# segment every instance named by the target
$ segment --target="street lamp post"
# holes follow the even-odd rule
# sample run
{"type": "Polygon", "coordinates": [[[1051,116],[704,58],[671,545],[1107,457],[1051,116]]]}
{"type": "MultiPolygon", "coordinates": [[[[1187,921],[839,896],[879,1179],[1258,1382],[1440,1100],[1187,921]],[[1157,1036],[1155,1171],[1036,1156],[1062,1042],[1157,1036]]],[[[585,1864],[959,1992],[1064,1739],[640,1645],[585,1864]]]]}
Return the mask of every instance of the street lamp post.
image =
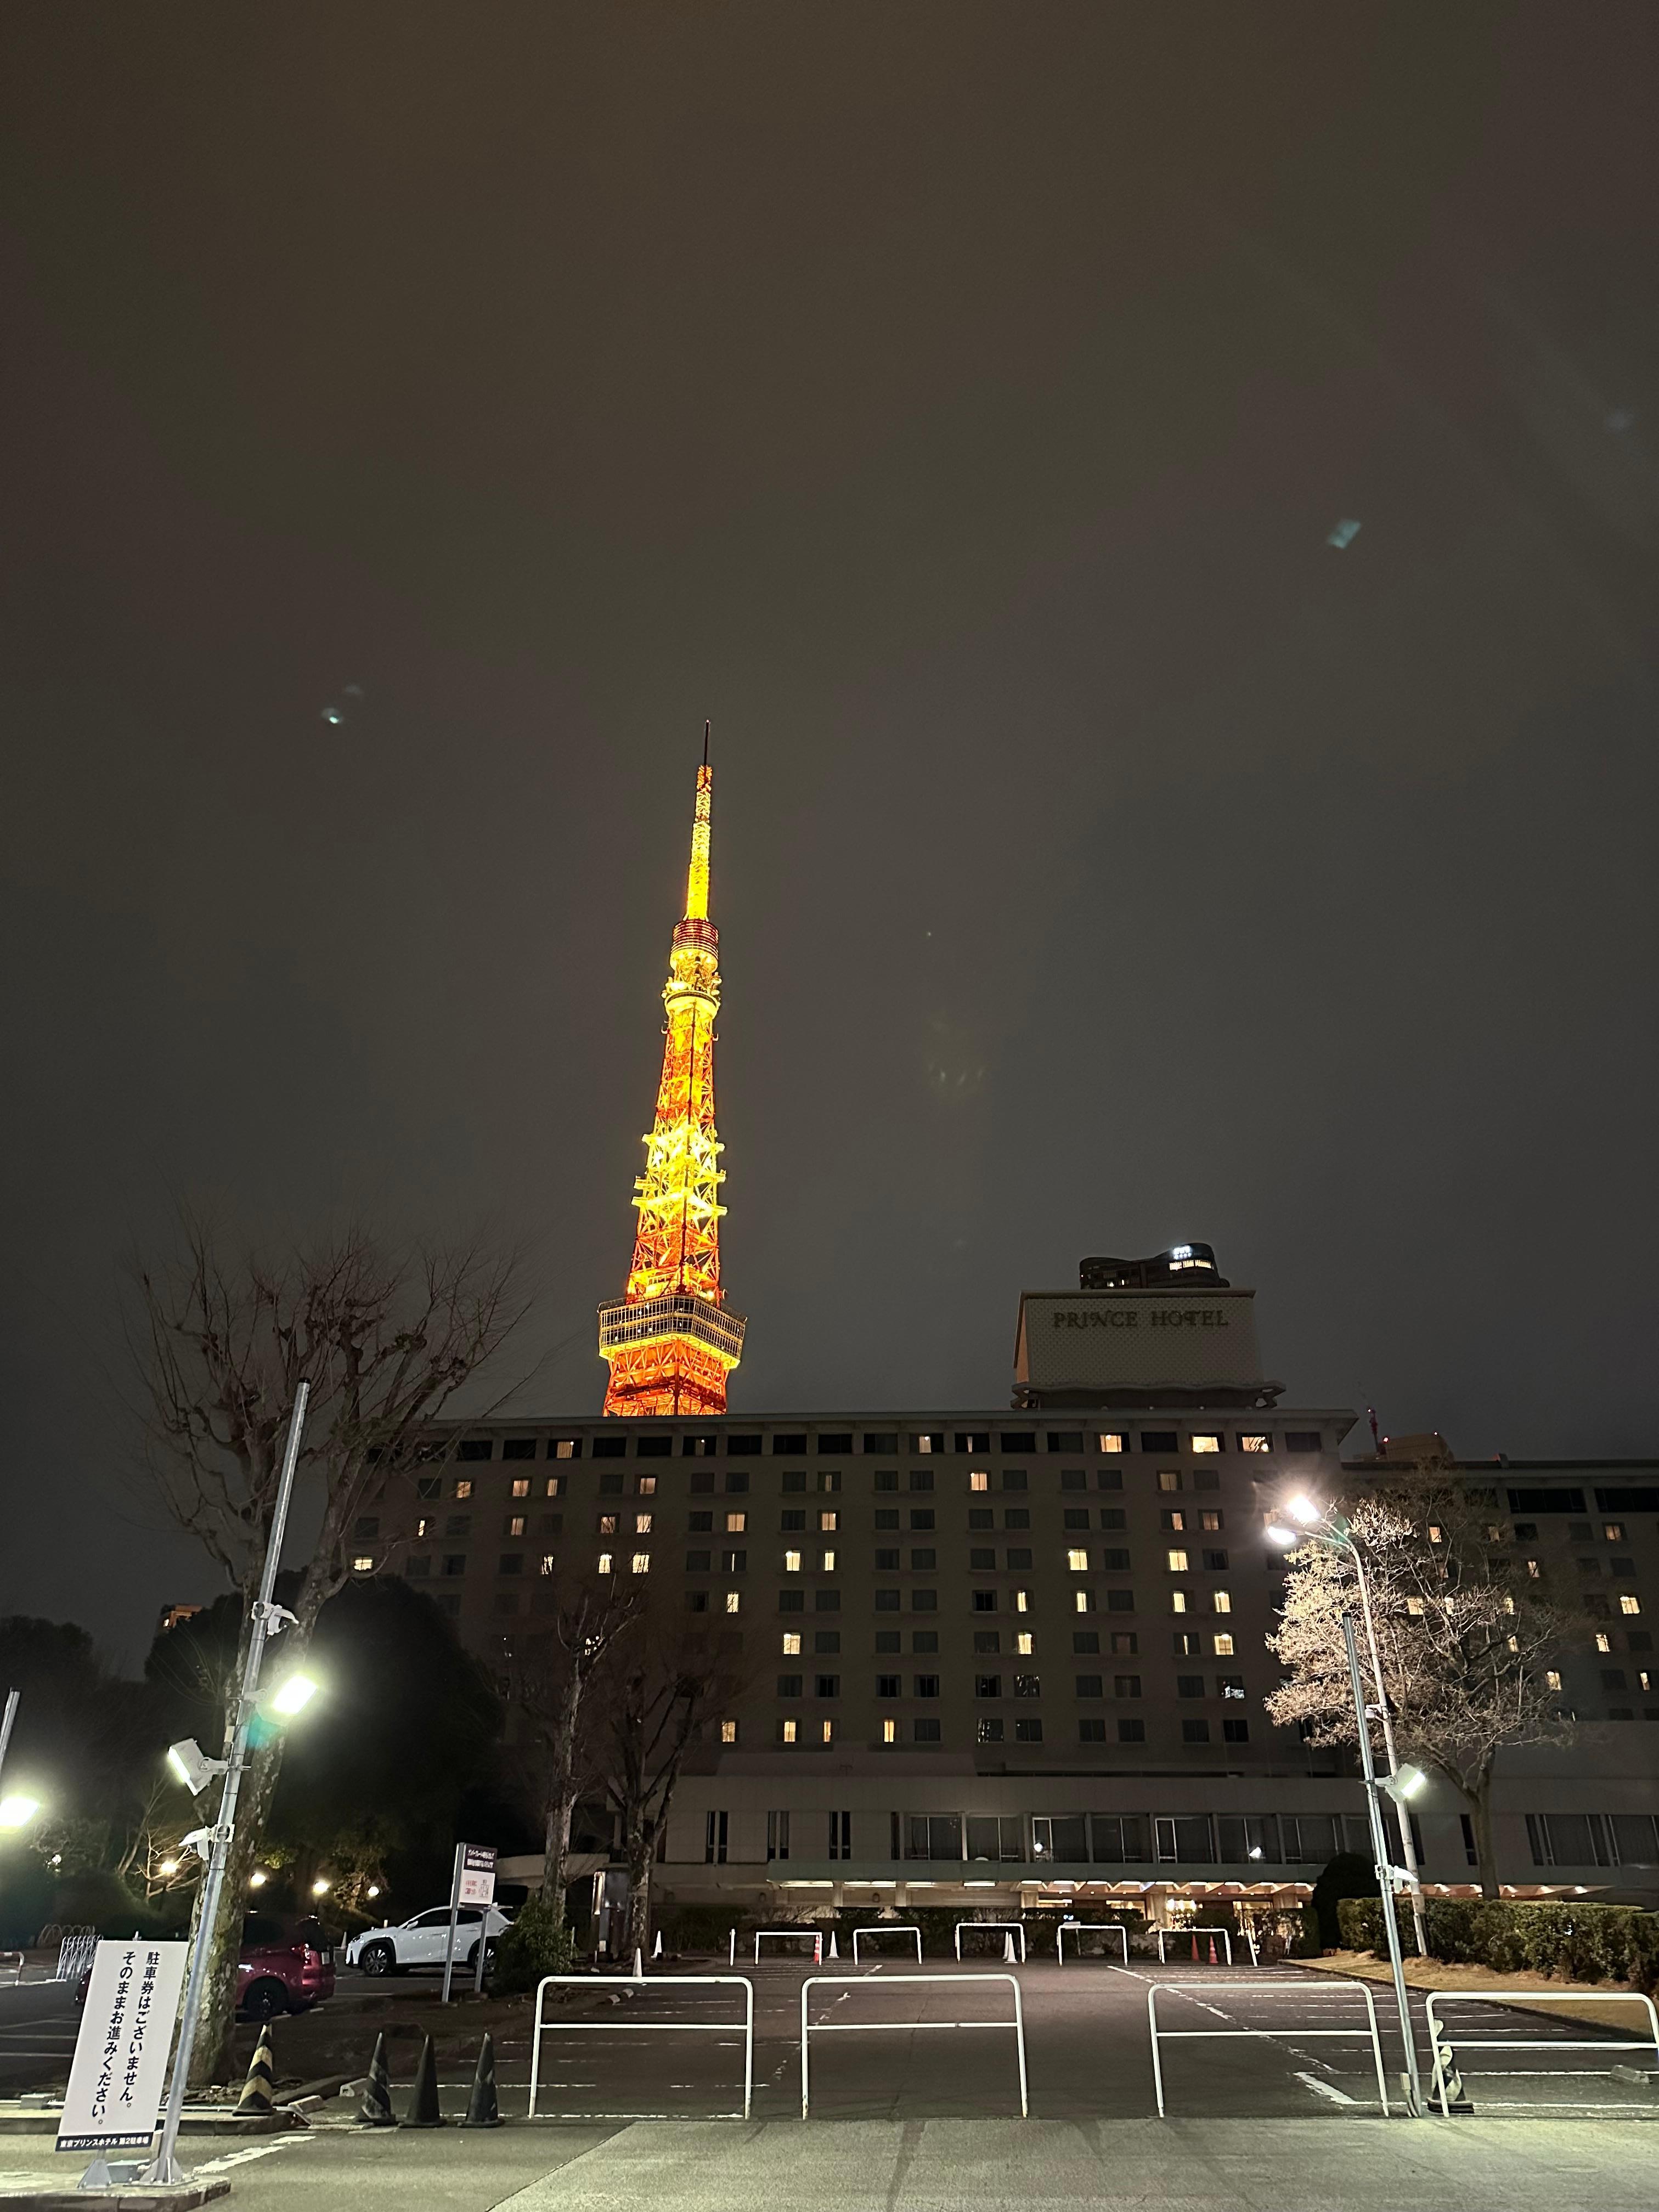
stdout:
{"type": "MultiPolygon", "coordinates": [[[[1383,1789],[1375,1772],[1352,1615],[1345,1610],[1342,1618],[1343,1633],[1356,1714],[1368,1813],[1381,1892],[1382,1912],[1406,2063],[1408,2103],[1413,2116],[1422,2117],[1424,2111],[1421,2084],[1395,1911],[1394,1877],[1379,1801],[1383,1789]]],[[[1402,1822],[1407,1818],[1403,1804],[1399,1808],[1402,1822]]],[[[1397,1783],[1398,1777],[1391,1772],[1390,1781],[1397,1783]]]]}
{"type": "Polygon", "coordinates": [[[272,1595],[281,1554],[309,1390],[308,1382],[301,1381],[291,1416],[260,1584],[235,1711],[235,1724],[217,1818],[207,1833],[207,1863],[166,2112],[154,2159],[136,2178],[140,2185],[179,2185],[187,2179],[177,2163],[175,2147],[198,2027],[204,1997],[211,1936],[224,1885],[234,1827],[237,1802],[246,1766],[264,1644],[291,1616],[274,1602],[272,1595]]]}
{"type": "MultiPolygon", "coordinates": [[[[1346,1516],[1332,1510],[1321,1511],[1308,1500],[1298,1498],[1288,1509],[1310,1540],[1323,1541],[1345,1553],[1353,1564],[1376,1700],[1376,1711],[1381,1724],[1388,1766],[1391,1776],[1401,1770],[1393,1730],[1390,1705],[1382,1665],[1364,1556],[1346,1516]]],[[[1409,1898],[1417,1951],[1422,1957],[1429,1954],[1419,1871],[1409,1812],[1402,1803],[1397,1807],[1403,1866],[1409,1878],[1409,1898]]]]}

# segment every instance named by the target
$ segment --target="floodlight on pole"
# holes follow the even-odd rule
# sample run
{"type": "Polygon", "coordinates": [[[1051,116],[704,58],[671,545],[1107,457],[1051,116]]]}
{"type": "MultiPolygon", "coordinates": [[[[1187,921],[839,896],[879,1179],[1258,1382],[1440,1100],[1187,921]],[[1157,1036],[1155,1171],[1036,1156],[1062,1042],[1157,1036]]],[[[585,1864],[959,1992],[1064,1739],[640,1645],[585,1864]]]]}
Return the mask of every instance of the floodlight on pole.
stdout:
{"type": "Polygon", "coordinates": [[[199,1796],[215,1778],[228,1773],[228,1761],[207,1757],[195,1739],[185,1739],[170,1745],[167,1755],[167,1762],[179,1781],[194,1796],[199,1796]]]}
{"type": "Polygon", "coordinates": [[[1322,1508],[1313,1500],[1304,1494],[1298,1496],[1289,1502],[1286,1510],[1292,1519],[1307,1528],[1312,1528],[1326,1517],[1322,1508]]]}
{"type": "Polygon", "coordinates": [[[1287,1549],[1295,1547],[1305,1540],[1304,1532],[1281,1523],[1268,1524],[1266,1532],[1268,1540],[1276,1545],[1287,1549]]]}
{"type": "Polygon", "coordinates": [[[289,1676],[270,1698],[271,1710],[286,1717],[291,1717],[300,1712],[317,1692],[319,1686],[314,1679],[300,1672],[289,1676]]]}
{"type": "Polygon", "coordinates": [[[21,1793],[15,1793],[0,1799],[0,1830],[16,1830],[27,1826],[41,1809],[42,1800],[21,1793]]]}

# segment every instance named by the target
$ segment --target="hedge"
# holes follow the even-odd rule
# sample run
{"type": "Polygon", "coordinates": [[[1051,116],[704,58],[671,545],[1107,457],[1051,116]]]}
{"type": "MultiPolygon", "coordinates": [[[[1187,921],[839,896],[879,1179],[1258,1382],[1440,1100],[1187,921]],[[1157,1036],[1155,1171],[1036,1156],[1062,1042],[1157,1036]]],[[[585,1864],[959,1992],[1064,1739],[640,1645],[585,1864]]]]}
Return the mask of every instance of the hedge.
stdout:
{"type": "MultiPolygon", "coordinates": [[[[1609,1979],[1650,1991],[1659,1990],[1659,1915],[1627,1905],[1431,1899],[1425,1899],[1428,1954],[1446,1963],[1475,1963],[1499,1972],[1528,1972],[1538,1975],[1589,1983],[1609,1979]]],[[[1343,1899],[1337,1907],[1344,1945],[1382,1955],[1387,1945],[1380,1899],[1343,1899]]],[[[1407,1955],[1413,1952],[1408,1902],[1402,1897],[1396,1905],[1407,1955]]]]}

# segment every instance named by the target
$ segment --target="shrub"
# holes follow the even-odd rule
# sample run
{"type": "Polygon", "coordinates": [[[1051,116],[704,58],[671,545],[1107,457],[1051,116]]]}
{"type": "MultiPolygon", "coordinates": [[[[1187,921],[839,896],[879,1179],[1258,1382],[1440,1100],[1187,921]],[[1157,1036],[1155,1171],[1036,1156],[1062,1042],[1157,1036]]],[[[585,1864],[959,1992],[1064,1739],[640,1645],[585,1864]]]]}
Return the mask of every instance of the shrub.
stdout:
{"type": "MultiPolygon", "coordinates": [[[[1594,1983],[1605,1979],[1629,1983],[1650,1991],[1659,1986],[1659,1916],[1634,1906],[1586,1903],[1430,1899],[1425,1900],[1428,1954],[1443,1962],[1484,1966],[1496,1972],[1525,1972],[1543,1977],[1594,1983]]],[[[1348,1948],[1383,1954],[1385,1936],[1379,1898],[1341,1899],[1337,1908],[1343,1943],[1348,1948]]],[[[1410,1954],[1408,1905],[1402,1898],[1396,1905],[1410,1954]]]]}
{"type": "Polygon", "coordinates": [[[1322,1948],[1336,1948],[1343,1942],[1338,1908],[1342,1900],[1364,1899],[1377,1900],[1379,1893],[1374,1861],[1359,1854],[1342,1852],[1334,1856],[1326,1865],[1314,1887],[1311,1901],[1318,1917],[1322,1948]]]}
{"type": "Polygon", "coordinates": [[[497,1941],[490,1986],[493,1993],[509,1994],[533,1989],[544,1976],[569,1972],[575,1956],[574,1939],[569,1928],[556,1914],[552,1900],[538,1892],[528,1898],[512,1924],[497,1941]]]}
{"type": "Polygon", "coordinates": [[[735,1926],[742,1935],[748,1924],[744,1915],[718,1905],[673,1905],[663,1913],[658,1923],[666,1951],[677,1952],[711,1952],[724,1959],[727,1951],[731,1930],[735,1926]]]}

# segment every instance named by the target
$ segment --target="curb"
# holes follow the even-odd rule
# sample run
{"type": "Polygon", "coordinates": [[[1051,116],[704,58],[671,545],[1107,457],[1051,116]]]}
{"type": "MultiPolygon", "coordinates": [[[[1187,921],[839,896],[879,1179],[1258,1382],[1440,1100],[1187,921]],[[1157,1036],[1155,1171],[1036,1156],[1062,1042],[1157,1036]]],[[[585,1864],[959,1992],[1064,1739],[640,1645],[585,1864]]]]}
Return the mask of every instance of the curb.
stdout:
{"type": "Polygon", "coordinates": [[[71,2189],[35,2192],[7,2193],[0,2197],[0,2204],[31,2207],[33,2212],[84,2212],[94,2203],[117,2207],[123,2212],[185,2212],[229,2193],[230,2180],[220,2178],[177,2187],[140,2188],[119,2185],[109,2189],[85,2191],[71,2189]]]}

